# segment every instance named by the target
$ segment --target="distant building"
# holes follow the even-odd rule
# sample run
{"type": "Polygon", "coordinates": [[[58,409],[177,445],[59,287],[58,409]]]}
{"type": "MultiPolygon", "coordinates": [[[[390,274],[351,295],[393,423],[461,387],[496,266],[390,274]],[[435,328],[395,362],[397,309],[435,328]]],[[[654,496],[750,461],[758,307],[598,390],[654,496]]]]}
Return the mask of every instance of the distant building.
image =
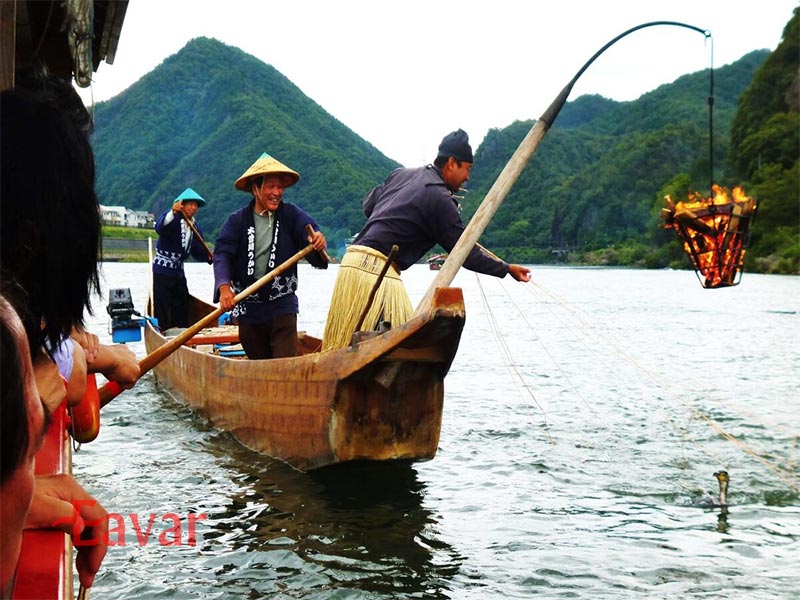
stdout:
{"type": "Polygon", "coordinates": [[[145,228],[153,226],[155,221],[154,215],[145,211],[134,211],[122,206],[107,206],[99,205],[101,221],[103,225],[129,227],[145,228]]]}
{"type": "Polygon", "coordinates": [[[138,227],[142,228],[153,227],[155,220],[154,215],[145,211],[130,211],[127,213],[128,219],[128,227],[138,227]]]}

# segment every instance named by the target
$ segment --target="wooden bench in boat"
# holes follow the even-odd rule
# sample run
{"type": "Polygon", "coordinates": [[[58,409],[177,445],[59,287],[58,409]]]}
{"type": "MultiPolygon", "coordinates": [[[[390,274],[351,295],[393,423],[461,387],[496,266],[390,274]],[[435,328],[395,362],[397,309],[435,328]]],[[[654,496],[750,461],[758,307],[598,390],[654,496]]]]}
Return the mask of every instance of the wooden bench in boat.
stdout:
{"type": "MultiPolygon", "coordinates": [[[[224,325],[202,329],[183,345],[191,347],[208,346],[208,350],[224,356],[243,356],[245,352],[241,351],[238,326],[234,325],[224,325]]],[[[321,343],[319,339],[309,336],[303,331],[298,331],[298,355],[303,355],[319,351],[321,343]]]]}
{"type": "Polygon", "coordinates": [[[240,342],[239,337],[238,326],[232,325],[221,326],[203,329],[184,344],[190,346],[224,344],[237,344],[240,342]]]}

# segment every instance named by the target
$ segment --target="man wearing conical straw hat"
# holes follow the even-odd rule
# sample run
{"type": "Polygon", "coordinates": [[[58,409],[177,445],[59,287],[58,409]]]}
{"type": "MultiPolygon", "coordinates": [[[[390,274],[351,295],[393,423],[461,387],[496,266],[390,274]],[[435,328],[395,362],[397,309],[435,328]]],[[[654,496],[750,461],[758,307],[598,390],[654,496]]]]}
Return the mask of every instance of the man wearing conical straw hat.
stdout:
{"type": "Polygon", "coordinates": [[[235,182],[235,188],[251,194],[250,202],[230,215],[222,226],[214,250],[215,300],[225,311],[229,310],[238,323],[240,341],[249,359],[269,359],[295,356],[297,347],[297,317],[299,306],[297,295],[298,277],[296,263],[284,271],[257,292],[237,304],[233,297],[311,243],[317,251],[307,255],[307,259],[315,268],[327,268],[327,262],[320,253],[326,246],[326,240],[314,219],[296,205],[283,202],[284,189],[298,182],[301,175],[265,152],[235,182]],[[315,231],[312,237],[305,231],[308,224],[315,231]]]}
{"type": "Polygon", "coordinates": [[[155,230],[159,235],[152,265],[153,279],[154,315],[158,321],[159,328],[164,331],[172,327],[188,327],[189,292],[184,270],[184,261],[190,257],[211,264],[211,260],[202,239],[197,237],[203,235],[194,219],[199,207],[207,205],[205,199],[189,187],[173,200],[172,207],[160,215],[155,224],[155,230]],[[198,236],[193,234],[193,227],[198,231],[198,236]]]}
{"type": "MultiPolygon", "coordinates": [[[[393,245],[399,246],[391,267],[385,273],[361,326],[361,330],[374,330],[379,323],[387,321],[394,327],[407,321],[413,314],[411,302],[400,277],[401,272],[417,262],[437,243],[450,253],[464,229],[457,200],[454,195],[469,178],[473,157],[466,132],[460,129],[446,135],[439,146],[437,158],[432,165],[415,168],[400,168],[393,171],[383,183],[370,191],[362,201],[367,222],[343,257],[337,276],[324,334],[323,350],[348,346],[358,323],[393,245]]],[[[476,244],[464,263],[467,269],[503,278],[509,272],[516,281],[530,281],[530,270],[520,265],[506,263],[476,244]]]]}

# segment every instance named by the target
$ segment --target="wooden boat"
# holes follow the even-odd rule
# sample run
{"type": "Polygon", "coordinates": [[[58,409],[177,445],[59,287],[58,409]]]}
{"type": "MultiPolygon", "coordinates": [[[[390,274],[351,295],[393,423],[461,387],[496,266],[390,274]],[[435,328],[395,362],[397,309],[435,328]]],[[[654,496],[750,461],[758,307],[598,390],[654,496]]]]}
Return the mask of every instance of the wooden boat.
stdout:
{"type": "MultiPolygon", "coordinates": [[[[258,361],[226,357],[198,349],[213,342],[236,340],[215,330],[203,330],[153,368],[157,379],[166,390],[208,418],[213,426],[233,434],[243,445],[284,461],[303,471],[350,461],[417,461],[431,459],[436,455],[442,418],[445,378],[457,350],[465,318],[463,296],[459,288],[439,288],[428,309],[401,326],[380,334],[360,332],[350,347],[321,353],[321,340],[305,334],[298,335],[298,357],[258,361]]],[[[148,323],[145,329],[145,344],[149,355],[168,340],[148,323]]],[[[197,321],[217,308],[193,297],[190,304],[190,321],[197,321]]]]}
{"type": "MultiPolygon", "coordinates": [[[[304,471],[350,461],[419,461],[435,457],[441,425],[445,378],[456,352],[466,316],[461,289],[448,287],[559,112],[580,72],[564,89],[532,127],[499,176],[442,265],[409,322],[379,335],[356,333],[351,347],[319,353],[321,341],[306,335],[298,339],[299,357],[253,362],[220,357],[183,346],[153,366],[157,378],[165,388],[204,415],[218,428],[232,433],[242,444],[280,459],[304,471]]],[[[145,328],[145,341],[148,355],[169,342],[148,323],[145,328]]],[[[215,308],[194,298],[190,306],[190,323],[212,313],[215,308]]]]}
{"type": "MultiPolygon", "coordinates": [[[[305,470],[356,460],[388,461],[432,459],[436,452],[441,424],[445,377],[456,353],[466,315],[461,290],[449,287],[461,266],[554,121],[576,81],[596,54],[560,93],[526,135],[486,195],[407,323],[381,334],[355,334],[352,346],[320,353],[320,340],[305,335],[298,339],[301,356],[259,362],[221,357],[182,345],[153,367],[158,379],[168,390],[208,417],[214,426],[232,433],[241,443],[305,470]]],[[[148,323],[144,334],[148,355],[169,342],[148,323]]],[[[190,308],[190,321],[197,321],[215,311],[214,307],[194,299],[190,308]]]]}

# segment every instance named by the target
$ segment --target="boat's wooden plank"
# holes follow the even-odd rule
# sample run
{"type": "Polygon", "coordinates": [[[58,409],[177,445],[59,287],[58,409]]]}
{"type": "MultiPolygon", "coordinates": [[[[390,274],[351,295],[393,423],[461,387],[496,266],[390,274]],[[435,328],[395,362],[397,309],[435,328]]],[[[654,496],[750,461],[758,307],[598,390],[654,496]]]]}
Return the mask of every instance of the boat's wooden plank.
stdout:
{"type": "Polygon", "coordinates": [[[239,343],[238,332],[234,334],[208,335],[198,334],[186,342],[185,343],[186,346],[209,345],[214,344],[235,343],[239,343]]]}
{"type": "Polygon", "coordinates": [[[434,347],[414,348],[398,348],[386,355],[383,359],[385,361],[398,361],[421,362],[444,362],[448,357],[441,346],[434,347]]]}
{"type": "Polygon", "coordinates": [[[239,335],[238,326],[231,325],[206,328],[201,330],[184,344],[188,346],[209,345],[223,343],[239,343],[239,335]]]}

